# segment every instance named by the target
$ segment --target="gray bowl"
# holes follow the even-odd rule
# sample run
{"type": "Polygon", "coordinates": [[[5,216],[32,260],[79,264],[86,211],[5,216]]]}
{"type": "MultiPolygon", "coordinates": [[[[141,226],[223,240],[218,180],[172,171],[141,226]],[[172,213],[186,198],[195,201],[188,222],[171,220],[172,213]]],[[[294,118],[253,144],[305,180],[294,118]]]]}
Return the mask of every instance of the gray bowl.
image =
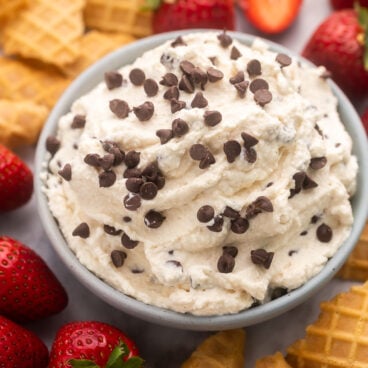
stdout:
{"type": "MultiPolygon", "coordinates": [[[[234,314],[214,316],[194,316],[190,314],[182,314],[143,303],[116,290],[100,279],[81,264],[66,243],[48,207],[47,199],[42,190],[42,184],[40,176],[45,167],[45,159],[46,155],[45,142],[47,137],[55,133],[59,118],[69,111],[73,102],[101,82],[105,71],[117,69],[126,64],[132,63],[135,59],[147,50],[155,47],[168,40],[188,32],[179,31],[149,37],[133,43],[118,50],[108,55],[92,66],[77,78],[65,92],[51,113],[39,139],[36,155],[35,180],[35,190],[39,213],[45,230],[54,248],[66,266],[82,284],[99,297],[114,307],[131,315],[150,322],[177,328],[192,330],[213,330],[228,329],[247,326],[261,322],[281,314],[300,304],[312,296],[332,278],[342,265],[355,245],[366,222],[368,210],[368,143],[360,119],[355,110],[347,98],[335,84],[331,82],[332,90],[338,99],[340,116],[354,143],[352,152],[358,157],[359,165],[359,171],[357,181],[357,192],[352,200],[353,212],[355,218],[351,233],[349,237],[319,273],[302,286],[279,298],[262,305],[234,314]]],[[[255,37],[235,32],[228,32],[232,37],[245,44],[250,45],[255,37]]],[[[302,58],[287,49],[270,41],[264,40],[273,51],[286,53],[300,59],[302,58]]],[[[189,32],[200,32],[204,30],[193,30],[189,32]]]]}

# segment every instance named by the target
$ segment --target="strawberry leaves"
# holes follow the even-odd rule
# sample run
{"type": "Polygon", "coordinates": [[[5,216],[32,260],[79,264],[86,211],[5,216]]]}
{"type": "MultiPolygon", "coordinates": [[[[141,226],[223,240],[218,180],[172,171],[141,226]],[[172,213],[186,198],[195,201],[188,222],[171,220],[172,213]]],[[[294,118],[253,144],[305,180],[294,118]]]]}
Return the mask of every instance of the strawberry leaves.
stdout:
{"type": "Polygon", "coordinates": [[[364,46],[364,67],[368,72],[368,8],[363,7],[358,4],[360,3],[356,3],[355,6],[355,10],[357,14],[358,18],[358,22],[361,27],[363,31],[363,40],[360,40],[364,46]]]}

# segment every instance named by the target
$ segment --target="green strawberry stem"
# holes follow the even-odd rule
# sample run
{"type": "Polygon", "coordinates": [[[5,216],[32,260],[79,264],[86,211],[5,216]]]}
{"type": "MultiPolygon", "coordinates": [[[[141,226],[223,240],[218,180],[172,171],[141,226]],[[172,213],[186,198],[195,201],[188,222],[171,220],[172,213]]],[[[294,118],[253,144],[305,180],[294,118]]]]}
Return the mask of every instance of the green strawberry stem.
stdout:
{"type": "Polygon", "coordinates": [[[160,6],[162,1],[160,0],[146,0],[143,9],[148,10],[157,10],[160,6]]]}
{"type": "Polygon", "coordinates": [[[355,5],[355,11],[357,12],[359,25],[362,27],[363,31],[363,38],[362,42],[364,46],[364,61],[363,59],[364,64],[364,68],[368,71],[368,8],[367,8],[360,6],[358,2],[356,2],[355,5]]]}

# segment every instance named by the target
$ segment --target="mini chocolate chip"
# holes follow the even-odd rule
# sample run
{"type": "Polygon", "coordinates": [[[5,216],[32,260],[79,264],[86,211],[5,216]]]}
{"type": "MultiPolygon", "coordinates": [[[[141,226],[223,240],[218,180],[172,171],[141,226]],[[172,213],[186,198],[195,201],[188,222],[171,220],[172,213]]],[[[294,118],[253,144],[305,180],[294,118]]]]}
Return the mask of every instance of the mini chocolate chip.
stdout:
{"type": "Polygon", "coordinates": [[[101,173],[100,173],[98,177],[99,177],[99,186],[105,188],[110,187],[115,183],[116,179],[116,175],[114,171],[105,171],[101,173]]]}
{"type": "Polygon", "coordinates": [[[73,145],[73,149],[78,150],[79,147],[77,143],[74,143],[73,145]]]}
{"type": "Polygon", "coordinates": [[[208,167],[216,162],[214,157],[211,152],[207,151],[205,156],[204,157],[200,162],[199,167],[200,169],[204,169],[208,168],[208,167]]]}
{"type": "Polygon", "coordinates": [[[106,233],[112,236],[117,236],[121,234],[122,232],[122,230],[120,229],[116,229],[115,227],[107,225],[108,224],[104,224],[103,228],[106,233]]]}
{"type": "Polygon", "coordinates": [[[294,174],[292,178],[293,178],[295,182],[294,193],[295,194],[299,193],[301,190],[302,189],[304,180],[305,180],[306,174],[304,171],[302,171],[294,174]]]}
{"type": "Polygon", "coordinates": [[[241,145],[235,140],[230,140],[226,142],[225,142],[223,146],[223,149],[226,156],[227,160],[229,163],[233,163],[238,156],[240,155],[241,151],[241,145]]]}
{"type": "Polygon", "coordinates": [[[149,78],[144,81],[144,90],[147,96],[149,97],[153,97],[157,95],[159,88],[159,87],[156,81],[152,79],[149,78]]]}
{"type": "Polygon", "coordinates": [[[174,86],[170,86],[166,91],[163,96],[163,98],[169,100],[174,99],[178,100],[179,99],[179,95],[180,93],[178,87],[174,86]]]}
{"type": "Polygon", "coordinates": [[[139,241],[135,241],[131,239],[128,235],[124,233],[121,238],[121,242],[124,247],[128,249],[132,249],[136,247],[138,245],[139,241]]]}
{"type": "Polygon", "coordinates": [[[109,153],[109,154],[104,155],[102,158],[99,158],[99,163],[101,168],[102,167],[105,171],[110,170],[113,165],[115,158],[115,156],[114,155],[109,153]]]}
{"type": "Polygon", "coordinates": [[[252,93],[254,93],[259,90],[261,89],[265,89],[268,90],[269,88],[268,82],[261,78],[256,78],[250,83],[249,88],[250,89],[252,93]]]}
{"type": "Polygon", "coordinates": [[[207,106],[208,104],[208,102],[206,98],[204,97],[202,92],[197,92],[194,97],[191,103],[191,107],[194,108],[203,108],[207,106]]]}
{"type": "Polygon", "coordinates": [[[288,252],[288,256],[291,256],[299,252],[295,250],[291,250],[288,252]]]}
{"type": "Polygon", "coordinates": [[[214,224],[206,227],[213,232],[221,232],[222,230],[223,225],[224,221],[223,217],[220,215],[216,215],[218,216],[214,217],[214,224]]]}
{"type": "Polygon", "coordinates": [[[176,75],[172,73],[166,73],[162,78],[162,79],[160,82],[161,85],[169,87],[173,86],[177,86],[179,82],[179,81],[176,75]]]}
{"type": "Polygon", "coordinates": [[[306,174],[304,179],[303,184],[302,186],[304,190],[312,189],[318,186],[318,184],[308,176],[306,174]]]}
{"type": "Polygon", "coordinates": [[[124,205],[126,209],[132,211],[136,211],[141,205],[141,199],[139,195],[137,194],[132,194],[130,193],[124,197],[124,205]]]}
{"type": "Polygon", "coordinates": [[[46,140],[46,149],[52,156],[59,150],[60,146],[60,141],[54,136],[48,136],[46,140]]]}
{"type": "Polygon", "coordinates": [[[192,145],[189,151],[190,157],[194,160],[200,161],[200,160],[204,159],[206,155],[208,150],[207,149],[204,145],[200,144],[195,144],[193,145],[192,145]]]}
{"type": "Polygon", "coordinates": [[[84,115],[78,114],[74,116],[71,126],[72,129],[80,129],[84,128],[86,121],[86,116],[84,115]]]}
{"type": "Polygon", "coordinates": [[[117,250],[113,250],[110,255],[113,265],[117,268],[119,268],[123,266],[124,262],[127,257],[126,253],[123,251],[117,250]]]}
{"type": "Polygon", "coordinates": [[[269,198],[268,198],[264,196],[259,196],[254,202],[255,206],[263,211],[268,212],[273,212],[273,207],[272,203],[269,198]]]}
{"type": "Polygon", "coordinates": [[[236,89],[240,98],[244,98],[248,87],[249,83],[248,81],[244,81],[234,84],[234,86],[236,89]]]}
{"type": "Polygon", "coordinates": [[[203,90],[205,85],[208,81],[207,73],[200,68],[199,67],[195,67],[190,74],[190,76],[194,82],[196,84],[200,84],[203,90]]]}
{"type": "Polygon", "coordinates": [[[146,200],[150,200],[156,197],[158,190],[158,189],[155,183],[151,182],[145,182],[140,188],[140,194],[142,198],[146,200]]]}
{"type": "Polygon", "coordinates": [[[215,126],[221,122],[222,118],[222,114],[218,111],[205,111],[204,116],[204,123],[208,126],[212,127],[215,126]]]}
{"type": "Polygon", "coordinates": [[[176,260],[170,260],[166,261],[166,264],[176,266],[174,267],[182,268],[182,266],[181,262],[180,262],[176,260]]]}
{"type": "Polygon", "coordinates": [[[132,177],[127,179],[125,184],[127,189],[131,192],[135,193],[139,193],[140,191],[141,186],[143,185],[144,181],[142,178],[132,177]]]}
{"type": "Polygon", "coordinates": [[[160,172],[157,161],[154,161],[150,163],[143,169],[142,174],[148,181],[150,181],[154,182],[157,178],[157,177],[160,172]]]}
{"type": "Polygon", "coordinates": [[[279,298],[287,294],[287,289],[280,287],[276,287],[278,288],[273,289],[271,295],[271,300],[274,300],[279,298]]]}
{"type": "Polygon", "coordinates": [[[264,106],[272,101],[272,95],[270,91],[266,89],[258,89],[254,94],[254,101],[259,105],[263,107],[264,106]]]}
{"type": "Polygon", "coordinates": [[[125,163],[128,168],[134,168],[139,164],[140,160],[140,152],[138,152],[134,150],[127,152],[125,156],[125,163]]]}
{"type": "Polygon", "coordinates": [[[238,71],[240,72],[237,72],[234,76],[229,79],[229,82],[234,85],[244,81],[245,77],[245,76],[243,71],[238,71]]]}
{"type": "Polygon", "coordinates": [[[230,254],[224,253],[226,254],[221,255],[217,263],[217,268],[220,273],[231,273],[233,270],[235,266],[235,259],[230,254]]]}
{"type": "Polygon", "coordinates": [[[186,102],[178,100],[174,98],[170,100],[171,110],[171,111],[173,114],[185,108],[186,106],[186,102]]]}
{"type": "Polygon", "coordinates": [[[132,219],[128,216],[124,216],[123,219],[124,222],[128,223],[132,221],[132,219]]]}
{"type": "Polygon", "coordinates": [[[230,255],[235,258],[238,254],[238,248],[235,247],[235,246],[231,246],[227,245],[222,247],[224,255],[225,253],[230,255]]]}
{"type": "Polygon", "coordinates": [[[100,156],[97,154],[87,154],[84,159],[84,162],[89,165],[95,167],[99,167],[100,165],[100,156]]]}
{"type": "Polygon", "coordinates": [[[78,236],[84,239],[88,238],[90,235],[90,231],[89,227],[87,223],[84,222],[80,224],[73,230],[72,235],[74,236],[78,236]]]}
{"type": "Polygon", "coordinates": [[[310,221],[311,221],[312,224],[316,224],[320,219],[320,216],[316,215],[313,215],[310,221]]]}
{"type": "Polygon", "coordinates": [[[135,68],[130,71],[129,76],[130,81],[136,86],[142,86],[145,80],[145,75],[144,71],[138,68],[135,68]]]}
{"type": "Polygon", "coordinates": [[[224,48],[226,48],[231,45],[233,41],[231,37],[228,34],[227,36],[225,29],[222,33],[217,36],[218,40],[220,41],[220,45],[224,48]]]}
{"type": "Polygon", "coordinates": [[[138,178],[142,176],[141,170],[137,168],[128,168],[124,171],[123,176],[125,178],[127,178],[138,177],[138,178]]]}
{"type": "Polygon", "coordinates": [[[66,163],[62,169],[58,171],[58,173],[64,180],[69,181],[72,179],[72,172],[71,165],[66,163]]]}
{"type": "Polygon", "coordinates": [[[257,154],[256,150],[251,147],[249,148],[246,147],[244,151],[244,157],[247,162],[252,164],[256,162],[257,158],[257,154]]]}
{"type": "Polygon", "coordinates": [[[247,71],[250,77],[261,75],[262,71],[261,70],[261,64],[259,61],[259,60],[254,59],[250,61],[249,61],[247,65],[247,71]]]}
{"type": "Polygon", "coordinates": [[[274,254],[274,252],[267,252],[266,250],[262,249],[258,249],[256,250],[252,250],[251,253],[251,259],[254,264],[264,266],[268,270],[272,262],[274,254]]]}
{"type": "Polygon", "coordinates": [[[123,80],[123,78],[121,74],[115,71],[109,71],[111,72],[106,72],[104,75],[105,82],[108,89],[111,90],[122,86],[123,80]]]}
{"type": "Polygon", "coordinates": [[[316,158],[312,158],[310,161],[309,167],[315,170],[318,170],[323,168],[327,163],[327,158],[325,157],[314,157],[316,158]]]}
{"type": "Polygon", "coordinates": [[[164,222],[165,218],[162,214],[156,211],[152,210],[150,210],[145,216],[144,221],[145,225],[150,228],[159,228],[162,224],[164,222]]]}
{"type": "Polygon", "coordinates": [[[236,219],[240,217],[240,213],[232,208],[228,206],[226,206],[222,214],[224,216],[232,219],[236,219]]]}
{"type": "Polygon", "coordinates": [[[319,225],[316,231],[316,233],[318,240],[325,243],[330,242],[331,238],[332,240],[333,233],[331,227],[324,223],[320,224],[322,225],[319,225]]]}
{"type": "Polygon", "coordinates": [[[160,139],[161,144],[165,144],[166,143],[173,138],[173,133],[171,129],[161,129],[156,131],[156,137],[157,135],[160,139]]]}
{"type": "Polygon", "coordinates": [[[287,55],[283,53],[278,53],[275,60],[281,65],[281,69],[283,67],[289,66],[292,62],[292,59],[287,55]]]}
{"type": "Polygon", "coordinates": [[[242,56],[242,55],[238,49],[234,46],[233,46],[231,50],[230,58],[233,60],[236,60],[242,56]]]}
{"type": "Polygon", "coordinates": [[[215,65],[217,64],[217,57],[215,56],[211,56],[213,57],[208,57],[208,58],[214,66],[215,65]]]}
{"type": "Polygon", "coordinates": [[[209,82],[214,83],[222,79],[223,79],[224,75],[223,72],[215,68],[211,67],[207,70],[207,75],[209,82]]]}
{"type": "Polygon", "coordinates": [[[197,218],[199,222],[206,223],[213,219],[215,214],[214,208],[208,205],[203,205],[205,206],[200,207],[197,212],[197,218]]]}
{"type": "Polygon", "coordinates": [[[189,75],[190,75],[195,68],[194,64],[187,60],[183,60],[185,61],[180,62],[180,68],[183,72],[184,74],[189,75]]]}
{"type": "Polygon", "coordinates": [[[125,157],[125,153],[117,147],[114,147],[110,150],[109,154],[110,153],[114,156],[114,160],[113,165],[116,166],[120,164],[124,161],[125,157]]]}
{"type": "Polygon", "coordinates": [[[231,231],[237,234],[242,234],[246,232],[248,230],[249,226],[249,222],[246,218],[242,218],[240,216],[239,218],[231,220],[231,231]]]}
{"type": "Polygon", "coordinates": [[[154,106],[152,102],[148,101],[147,101],[142,104],[136,107],[133,107],[134,114],[135,114],[137,118],[141,121],[147,121],[151,119],[154,113],[154,106]]]}
{"type": "Polygon", "coordinates": [[[307,230],[303,231],[300,233],[300,236],[305,236],[309,233],[306,231],[307,230]]]}
{"type": "Polygon", "coordinates": [[[183,75],[181,79],[180,80],[179,85],[179,89],[184,91],[188,93],[193,93],[195,89],[194,86],[194,85],[190,79],[189,79],[187,75],[183,75]]]}
{"type": "Polygon", "coordinates": [[[144,269],[134,268],[130,270],[132,271],[131,272],[134,274],[139,274],[144,273],[144,269]]]}
{"type": "Polygon", "coordinates": [[[187,46],[187,45],[184,41],[182,37],[183,36],[179,36],[171,43],[171,47],[175,47],[173,48],[180,46],[187,46]]]}
{"type": "Polygon", "coordinates": [[[175,119],[172,123],[172,128],[173,136],[176,137],[181,137],[188,133],[189,131],[189,127],[187,123],[182,119],[178,118],[179,119],[175,119]]]}
{"type": "Polygon", "coordinates": [[[109,107],[112,112],[119,118],[122,119],[126,118],[129,114],[130,113],[130,109],[128,104],[126,101],[118,99],[114,99],[109,102],[109,107]]]}
{"type": "Polygon", "coordinates": [[[157,187],[159,190],[163,188],[165,184],[165,178],[162,174],[158,173],[157,177],[154,182],[157,186],[157,187]]]}

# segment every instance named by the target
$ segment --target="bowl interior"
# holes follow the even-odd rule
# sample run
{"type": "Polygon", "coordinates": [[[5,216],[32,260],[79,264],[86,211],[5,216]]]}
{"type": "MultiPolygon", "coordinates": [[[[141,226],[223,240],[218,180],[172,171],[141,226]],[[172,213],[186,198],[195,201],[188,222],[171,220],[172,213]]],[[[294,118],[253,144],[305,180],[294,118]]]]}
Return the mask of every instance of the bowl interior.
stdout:
{"type": "MultiPolygon", "coordinates": [[[[54,248],[64,263],[79,280],[83,284],[98,296],[114,307],[127,313],[147,321],[159,324],[178,328],[194,330],[213,330],[228,329],[250,325],[264,321],[287,311],[306,300],[328,282],[342,265],[357,241],[367,219],[368,207],[368,146],[366,136],[357,113],[349,101],[337,86],[331,81],[331,88],[338,99],[341,118],[354,143],[352,152],[358,157],[359,169],[357,180],[357,191],[352,200],[353,212],[355,217],[353,227],[349,237],[319,273],[302,286],[279,298],[262,305],[234,314],[205,317],[179,313],[145,304],[118,291],[111,287],[92,273],[81,264],[67,245],[48,207],[47,200],[42,189],[41,173],[47,169],[45,161],[46,154],[45,143],[47,137],[55,133],[59,118],[68,112],[73,102],[96,86],[102,80],[105,71],[117,69],[126,64],[130,64],[139,56],[147,50],[155,47],[168,40],[184,34],[189,31],[178,31],[146,38],[124,47],[106,56],[83,73],[75,80],[63,95],[51,113],[40,137],[36,153],[35,182],[35,192],[41,221],[48,236],[54,248]]],[[[227,32],[235,39],[249,46],[254,40],[253,36],[235,32],[227,32]]],[[[265,40],[273,51],[286,53],[298,59],[303,60],[300,56],[281,46],[265,40]]],[[[189,32],[200,32],[204,30],[192,30],[189,32]]]]}

